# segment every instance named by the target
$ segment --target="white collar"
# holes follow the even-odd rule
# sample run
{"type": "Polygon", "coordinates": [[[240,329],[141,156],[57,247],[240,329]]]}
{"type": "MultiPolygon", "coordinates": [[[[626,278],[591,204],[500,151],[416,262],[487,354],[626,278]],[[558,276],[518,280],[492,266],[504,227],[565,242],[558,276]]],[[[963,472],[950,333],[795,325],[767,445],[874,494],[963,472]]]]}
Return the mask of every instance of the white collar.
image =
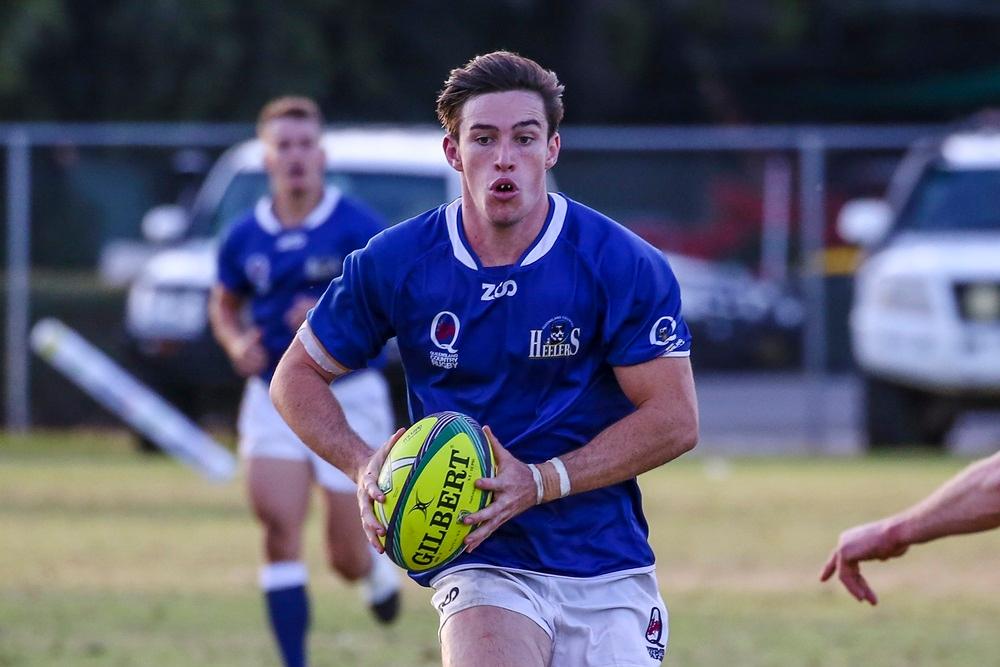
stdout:
{"type": "MultiPolygon", "coordinates": [[[[557,193],[549,193],[554,203],[552,217],[541,238],[537,239],[534,246],[518,266],[527,266],[541,259],[553,247],[559,236],[564,225],[567,208],[566,199],[557,193]]],[[[461,198],[456,198],[446,209],[446,219],[448,232],[454,256],[461,263],[474,271],[478,268],[476,262],[471,253],[462,240],[459,231],[458,215],[461,205],[461,198]]]]}
{"type": "MultiPolygon", "coordinates": [[[[339,202],[342,195],[340,190],[332,186],[325,187],[323,197],[317,205],[303,220],[299,228],[308,230],[316,228],[328,219],[339,202]]],[[[266,195],[259,199],[254,209],[254,215],[260,227],[269,234],[276,235],[286,230],[274,214],[273,207],[273,199],[266,195]]]]}

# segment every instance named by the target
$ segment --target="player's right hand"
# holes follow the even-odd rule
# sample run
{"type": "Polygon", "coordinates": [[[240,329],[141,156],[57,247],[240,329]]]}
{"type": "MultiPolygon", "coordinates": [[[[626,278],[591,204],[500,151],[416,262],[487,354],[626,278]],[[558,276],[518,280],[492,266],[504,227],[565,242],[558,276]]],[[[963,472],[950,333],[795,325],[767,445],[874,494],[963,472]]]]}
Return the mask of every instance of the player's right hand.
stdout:
{"type": "Polygon", "coordinates": [[[268,359],[266,350],[261,343],[262,333],[258,328],[254,327],[248,329],[236,339],[232,343],[227,350],[234,368],[241,377],[251,377],[263,371],[267,364],[268,359]]]}
{"type": "Polygon", "coordinates": [[[384,502],[385,497],[378,485],[378,476],[391,448],[395,443],[405,432],[405,428],[399,428],[391,438],[374,452],[362,470],[357,480],[357,491],[362,527],[370,544],[380,553],[384,553],[384,548],[379,538],[386,533],[385,527],[379,522],[374,513],[372,502],[384,502]]]}

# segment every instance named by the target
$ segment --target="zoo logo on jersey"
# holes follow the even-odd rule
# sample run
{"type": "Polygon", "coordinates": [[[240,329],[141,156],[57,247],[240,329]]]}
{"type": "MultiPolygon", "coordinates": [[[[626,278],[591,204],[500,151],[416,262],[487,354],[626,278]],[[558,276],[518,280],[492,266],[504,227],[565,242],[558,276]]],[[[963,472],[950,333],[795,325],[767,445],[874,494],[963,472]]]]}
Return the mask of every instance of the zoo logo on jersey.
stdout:
{"type": "Polygon", "coordinates": [[[573,323],[568,317],[558,316],[551,319],[540,329],[530,330],[529,358],[538,359],[569,357],[576,355],[580,347],[580,327],[574,327],[573,323]]]}
{"type": "Polygon", "coordinates": [[[507,280],[498,284],[486,283],[480,284],[483,290],[482,301],[491,301],[506,296],[514,296],[517,292],[517,283],[513,280],[507,280]]]}
{"type": "Polygon", "coordinates": [[[685,342],[681,339],[679,339],[676,333],[677,322],[674,317],[664,316],[656,320],[650,330],[649,335],[649,340],[650,344],[666,348],[662,354],[666,354],[674,350],[685,342]]]}
{"type": "Polygon", "coordinates": [[[431,341],[441,352],[431,351],[429,355],[430,363],[435,366],[446,369],[455,369],[458,364],[458,354],[455,346],[461,327],[459,317],[450,311],[441,311],[433,319],[430,326],[430,335],[431,341]]]}

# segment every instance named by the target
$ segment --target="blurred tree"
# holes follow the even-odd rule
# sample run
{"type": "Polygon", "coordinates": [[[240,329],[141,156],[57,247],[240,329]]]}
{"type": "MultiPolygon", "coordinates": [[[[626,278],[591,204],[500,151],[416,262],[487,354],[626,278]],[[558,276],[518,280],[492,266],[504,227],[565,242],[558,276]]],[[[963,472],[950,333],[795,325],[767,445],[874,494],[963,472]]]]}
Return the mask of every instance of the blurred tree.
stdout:
{"type": "Polygon", "coordinates": [[[3,119],[118,120],[251,120],[262,102],[279,93],[296,92],[317,96],[334,120],[434,121],[433,98],[448,70],[476,54],[498,48],[517,50],[554,68],[567,84],[568,121],[583,123],[767,122],[909,120],[942,120],[1000,100],[1000,54],[995,47],[1000,24],[1000,4],[977,0],[824,0],[807,4],[793,0],[495,0],[490,4],[379,0],[305,0],[282,4],[258,0],[22,0],[0,4],[0,115],[3,119]]]}

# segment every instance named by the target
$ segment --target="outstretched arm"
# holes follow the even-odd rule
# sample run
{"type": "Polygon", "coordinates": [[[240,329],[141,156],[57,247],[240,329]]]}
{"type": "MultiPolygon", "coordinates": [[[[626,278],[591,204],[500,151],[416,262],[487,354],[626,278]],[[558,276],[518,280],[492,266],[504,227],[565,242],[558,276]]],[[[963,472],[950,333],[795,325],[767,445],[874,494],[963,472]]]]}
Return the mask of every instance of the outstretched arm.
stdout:
{"type": "MultiPolygon", "coordinates": [[[[685,357],[656,358],[640,365],[615,367],[616,377],[623,391],[637,408],[634,412],[608,427],[583,447],[559,457],[566,469],[571,494],[608,486],[629,479],[680,456],[694,447],[698,437],[698,413],[692,372],[689,359],[685,357]]],[[[474,549],[503,523],[537,503],[537,488],[530,468],[507,452],[489,431],[499,471],[495,477],[477,480],[477,487],[493,491],[494,499],[490,505],[465,519],[467,524],[480,524],[465,540],[468,550],[474,549]]],[[[554,464],[546,462],[536,466],[544,478],[542,503],[560,497],[559,479],[554,464]]]]}
{"type": "Polygon", "coordinates": [[[950,535],[979,532],[1000,526],[1000,452],[990,457],[972,464],[945,483],[925,499],[898,514],[844,531],[821,573],[821,580],[826,582],[836,571],[847,590],[858,600],[876,604],[877,597],[860,572],[859,562],[873,559],[884,560],[903,555],[911,545],[927,542],[950,535]]]}

